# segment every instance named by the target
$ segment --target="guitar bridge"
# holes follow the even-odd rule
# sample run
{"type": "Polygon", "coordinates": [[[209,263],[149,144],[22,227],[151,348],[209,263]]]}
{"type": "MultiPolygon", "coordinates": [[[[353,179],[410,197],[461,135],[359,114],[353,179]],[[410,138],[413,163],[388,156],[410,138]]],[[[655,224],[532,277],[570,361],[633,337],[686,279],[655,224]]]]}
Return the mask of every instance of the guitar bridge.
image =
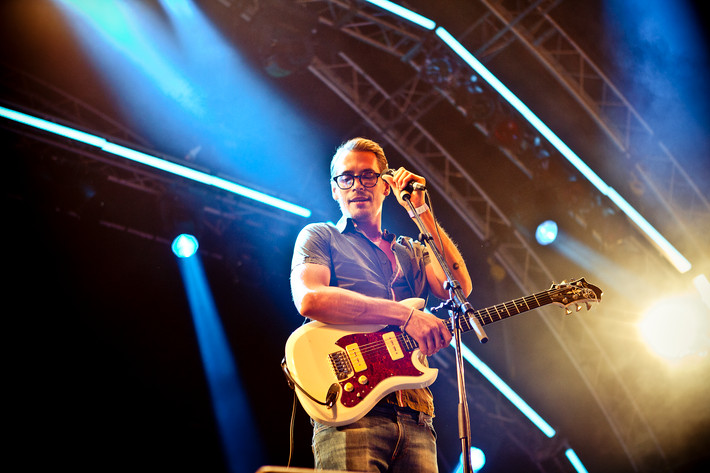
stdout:
{"type": "Polygon", "coordinates": [[[333,352],[328,355],[337,378],[339,381],[346,379],[352,375],[353,369],[349,359],[345,352],[340,351],[338,352],[333,352]]]}

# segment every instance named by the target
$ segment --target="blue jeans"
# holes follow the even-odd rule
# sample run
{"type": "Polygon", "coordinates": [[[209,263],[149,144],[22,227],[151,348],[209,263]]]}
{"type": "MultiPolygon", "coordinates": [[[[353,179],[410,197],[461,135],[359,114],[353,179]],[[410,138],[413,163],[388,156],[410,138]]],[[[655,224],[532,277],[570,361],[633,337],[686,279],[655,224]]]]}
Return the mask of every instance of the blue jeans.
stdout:
{"type": "Polygon", "coordinates": [[[378,405],[362,419],[346,426],[332,427],[321,424],[314,421],[313,452],[316,469],[388,473],[437,473],[436,436],[430,416],[407,408],[378,405]]]}

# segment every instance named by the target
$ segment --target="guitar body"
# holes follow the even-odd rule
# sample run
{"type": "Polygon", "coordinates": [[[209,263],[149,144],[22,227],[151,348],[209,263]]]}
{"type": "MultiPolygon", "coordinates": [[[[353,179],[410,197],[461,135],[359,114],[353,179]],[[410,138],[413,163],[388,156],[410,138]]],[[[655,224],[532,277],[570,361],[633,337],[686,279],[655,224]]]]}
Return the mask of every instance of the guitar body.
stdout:
{"type": "MultiPolygon", "coordinates": [[[[359,420],[386,395],[397,390],[421,388],[431,385],[437,378],[438,370],[429,368],[415,341],[397,327],[378,325],[338,325],[309,322],[293,332],[286,343],[286,366],[289,375],[296,384],[295,389],[304,410],[314,419],[323,424],[334,426],[345,425],[359,420]],[[332,400],[332,406],[319,404],[332,400]]],[[[549,304],[564,306],[567,314],[572,313],[571,306],[579,311],[584,303],[590,309],[590,302],[601,302],[602,290],[581,278],[573,281],[555,284],[548,290],[476,311],[458,319],[463,332],[474,330],[473,317],[482,326],[549,304]]],[[[405,305],[419,309],[424,307],[424,299],[413,298],[400,301],[405,305]]],[[[453,333],[451,320],[445,322],[449,331],[453,333]]]]}
{"type": "Polygon", "coordinates": [[[359,420],[386,395],[399,389],[421,388],[431,385],[436,379],[438,370],[425,366],[425,358],[417,348],[408,352],[402,344],[400,329],[378,325],[336,325],[311,322],[298,328],[289,338],[286,344],[286,364],[290,374],[302,389],[318,400],[325,401],[328,392],[335,383],[340,387],[337,398],[332,408],[314,402],[296,386],[296,393],[305,411],[315,420],[323,424],[335,426],[345,425],[359,420]]]}

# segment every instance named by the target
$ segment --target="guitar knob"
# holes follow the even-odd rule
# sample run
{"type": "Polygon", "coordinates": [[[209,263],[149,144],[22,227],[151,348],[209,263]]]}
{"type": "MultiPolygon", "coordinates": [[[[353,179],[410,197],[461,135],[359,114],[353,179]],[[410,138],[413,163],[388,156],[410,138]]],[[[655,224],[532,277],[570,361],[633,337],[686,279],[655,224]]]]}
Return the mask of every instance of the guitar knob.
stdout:
{"type": "Polygon", "coordinates": [[[358,378],[358,382],[362,385],[364,385],[368,383],[368,378],[364,375],[362,375],[358,378]]]}
{"type": "Polygon", "coordinates": [[[354,387],[352,383],[349,382],[344,385],[344,390],[347,392],[352,392],[354,389],[354,387]]]}

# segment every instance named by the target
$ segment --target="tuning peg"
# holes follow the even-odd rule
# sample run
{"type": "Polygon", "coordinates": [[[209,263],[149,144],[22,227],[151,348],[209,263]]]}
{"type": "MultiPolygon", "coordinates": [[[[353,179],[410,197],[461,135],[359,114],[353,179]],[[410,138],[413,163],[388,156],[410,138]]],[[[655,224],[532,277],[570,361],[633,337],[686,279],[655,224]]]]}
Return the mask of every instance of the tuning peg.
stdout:
{"type": "Polygon", "coordinates": [[[575,304],[576,310],[576,312],[579,312],[582,308],[579,304],[575,304]]]}
{"type": "Polygon", "coordinates": [[[566,307],[565,309],[566,315],[570,315],[572,313],[571,309],[568,308],[570,307],[566,307]]]}
{"type": "Polygon", "coordinates": [[[585,302],[587,310],[589,311],[591,308],[591,304],[589,302],[585,302]]]}

